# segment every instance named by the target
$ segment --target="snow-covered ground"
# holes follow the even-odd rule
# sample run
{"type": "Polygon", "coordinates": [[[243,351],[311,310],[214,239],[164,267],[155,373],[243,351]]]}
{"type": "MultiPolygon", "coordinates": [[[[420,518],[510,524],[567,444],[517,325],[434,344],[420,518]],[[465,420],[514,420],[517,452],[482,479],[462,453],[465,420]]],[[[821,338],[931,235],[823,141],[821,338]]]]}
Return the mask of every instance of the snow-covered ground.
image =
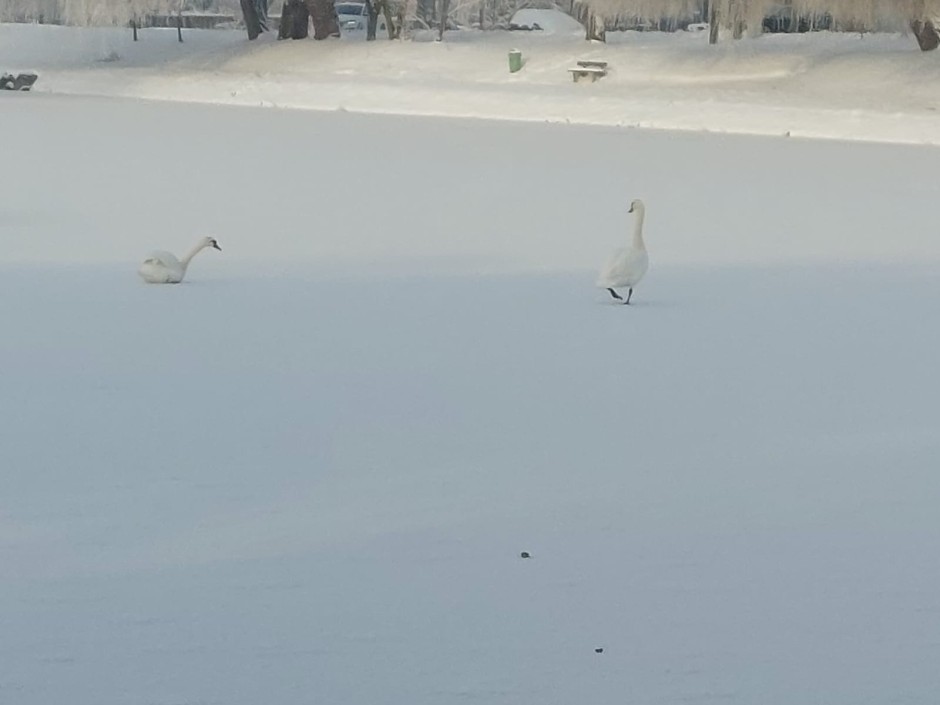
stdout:
{"type": "MultiPolygon", "coordinates": [[[[940,250],[932,211],[940,193],[933,149],[844,142],[126,101],[38,93],[0,95],[4,140],[0,211],[0,702],[18,705],[247,705],[309,702],[354,705],[641,703],[936,703],[940,687],[940,522],[938,329],[940,250]],[[652,266],[631,307],[615,306],[592,286],[594,267],[628,235],[628,199],[646,198],[652,266]],[[225,251],[202,253],[178,288],[141,285],[135,266],[152,246],[180,251],[206,231],[218,237],[225,251]]],[[[257,51],[333,52],[312,42],[257,51]]],[[[47,89],[72,81],[68,71],[48,69],[47,89]]]]}
{"type": "Polygon", "coordinates": [[[251,44],[239,31],[186,31],[184,44],[178,44],[175,30],[145,29],[140,42],[132,43],[130,30],[0,25],[0,69],[39,69],[43,74],[36,91],[327,110],[490,118],[743,133],[940,144],[940,52],[921,53],[910,36],[844,34],[772,35],[709,47],[705,33],[612,33],[607,44],[587,43],[576,33],[449,31],[445,42],[277,41],[270,34],[251,44]],[[606,59],[612,72],[597,84],[573,84],[567,70],[579,59],[606,59]],[[521,73],[509,74],[507,54],[512,47],[522,49],[526,63],[521,73]]]}

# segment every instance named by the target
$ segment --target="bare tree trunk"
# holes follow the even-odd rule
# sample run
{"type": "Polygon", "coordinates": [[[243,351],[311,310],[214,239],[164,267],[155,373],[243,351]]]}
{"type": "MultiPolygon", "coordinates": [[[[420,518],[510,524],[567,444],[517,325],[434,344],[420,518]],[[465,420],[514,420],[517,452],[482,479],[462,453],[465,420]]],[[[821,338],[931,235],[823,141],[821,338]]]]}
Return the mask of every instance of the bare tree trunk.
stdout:
{"type": "Polygon", "coordinates": [[[396,23],[395,18],[392,14],[392,9],[387,0],[372,0],[375,4],[376,8],[376,12],[381,12],[385,20],[385,28],[388,33],[388,39],[398,39],[398,34],[401,30],[396,23]]]}
{"type": "Polygon", "coordinates": [[[572,15],[585,29],[585,40],[590,40],[591,31],[590,26],[590,15],[589,8],[583,3],[575,0],[572,7],[572,15]]]}
{"type": "Polygon", "coordinates": [[[413,22],[416,17],[417,0],[401,0],[399,12],[399,19],[397,37],[402,40],[406,39],[410,40],[412,37],[413,22]]]}
{"type": "Polygon", "coordinates": [[[595,13],[587,3],[581,2],[576,2],[572,5],[575,17],[585,28],[585,38],[587,41],[596,40],[606,42],[605,27],[603,18],[595,13]]]}
{"type": "Polygon", "coordinates": [[[330,37],[339,37],[340,33],[337,16],[334,4],[334,0],[305,0],[314,26],[314,39],[321,40],[330,37]]]}
{"type": "Polygon", "coordinates": [[[709,0],[708,16],[709,30],[709,44],[713,45],[717,44],[719,36],[719,17],[717,9],[717,4],[719,0],[709,0]]]}
{"type": "Polygon", "coordinates": [[[746,6],[745,8],[746,0],[731,0],[730,7],[730,16],[732,27],[732,37],[736,40],[741,39],[744,34],[745,26],[746,6]]]}
{"type": "Polygon", "coordinates": [[[371,0],[377,17],[380,12],[384,18],[389,41],[398,37],[398,28],[396,27],[395,18],[393,17],[391,8],[387,0],[371,0]]]}
{"type": "Polygon", "coordinates": [[[589,39],[600,41],[606,43],[606,33],[605,18],[602,16],[592,12],[591,15],[591,20],[592,35],[589,39]]]}
{"type": "Polygon", "coordinates": [[[912,20],[910,26],[914,34],[919,46],[922,51],[929,51],[936,50],[940,44],[940,35],[930,18],[925,20],[912,20]]]}
{"type": "Polygon", "coordinates": [[[391,9],[387,0],[367,0],[367,10],[369,14],[369,18],[367,28],[367,40],[375,40],[377,32],[378,17],[380,13],[384,17],[389,40],[397,38],[397,31],[391,9]]]}
{"type": "Polygon", "coordinates": [[[263,32],[269,31],[268,6],[268,0],[254,0],[255,10],[258,17],[260,27],[263,32]]]}
{"type": "Polygon", "coordinates": [[[260,22],[253,0],[240,0],[240,4],[249,40],[254,40],[260,35],[262,30],[260,22]]]}
{"type": "Polygon", "coordinates": [[[383,15],[386,21],[386,26],[389,40],[397,39],[400,33],[400,27],[396,26],[391,9],[387,1],[383,0],[382,7],[383,5],[383,15]]]}
{"type": "Polygon", "coordinates": [[[449,10],[449,0],[441,0],[440,24],[438,41],[442,41],[447,22],[447,18],[449,10]]]}
{"type": "Polygon", "coordinates": [[[278,35],[278,39],[302,39],[308,37],[309,27],[309,11],[303,0],[287,0],[283,3],[278,35]]]}
{"type": "Polygon", "coordinates": [[[365,0],[365,4],[368,17],[367,22],[367,41],[372,41],[376,40],[377,26],[379,9],[373,1],[374,0],[365,0]]]}
{"type": "Polygon", "coordinates": [[[182,31],[182,21],[181,14],[182,10],[180,9],[177,14],[177,22],[178,42],[181,43],[183,42],[182,31]]]}

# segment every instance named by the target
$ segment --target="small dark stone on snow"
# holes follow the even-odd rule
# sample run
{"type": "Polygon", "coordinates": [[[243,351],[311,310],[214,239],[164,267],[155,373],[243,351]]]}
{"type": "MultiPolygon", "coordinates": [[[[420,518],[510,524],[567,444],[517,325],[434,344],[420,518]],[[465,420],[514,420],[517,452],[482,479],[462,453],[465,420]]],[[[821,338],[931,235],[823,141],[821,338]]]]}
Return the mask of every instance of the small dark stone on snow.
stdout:
{"type": "Polygon", "coordinates": [[[594,649],[595,653],[599,653],[597,654],[603,653],[604,649],[601,647],[599,647],[594,649]]]}
{"type": "Polygon", "coordinates": [[[520,557],[524,559],[532,558],[529,552],[524,551],[520,553],[520,557]]]}

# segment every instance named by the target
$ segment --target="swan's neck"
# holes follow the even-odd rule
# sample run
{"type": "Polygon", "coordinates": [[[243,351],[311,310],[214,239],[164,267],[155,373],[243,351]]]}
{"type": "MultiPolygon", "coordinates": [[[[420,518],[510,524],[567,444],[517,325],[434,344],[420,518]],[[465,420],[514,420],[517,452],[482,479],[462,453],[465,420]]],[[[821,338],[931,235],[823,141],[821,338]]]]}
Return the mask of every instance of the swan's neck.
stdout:
{"type": "Polygon", "coordinates": [[[204,244],[199,244],[195,246],[182,257],[180,261],[181,266],[184,271],[186,270],[190,262],[200,251],[207,246],[204,244]]]}
{"type": "Polygon", "coordinates": [[[633,238],[633,247],[642,250],[646,250],[642,232],[645,216],[645,212],[642,208],[635,211],[633,238]]]}

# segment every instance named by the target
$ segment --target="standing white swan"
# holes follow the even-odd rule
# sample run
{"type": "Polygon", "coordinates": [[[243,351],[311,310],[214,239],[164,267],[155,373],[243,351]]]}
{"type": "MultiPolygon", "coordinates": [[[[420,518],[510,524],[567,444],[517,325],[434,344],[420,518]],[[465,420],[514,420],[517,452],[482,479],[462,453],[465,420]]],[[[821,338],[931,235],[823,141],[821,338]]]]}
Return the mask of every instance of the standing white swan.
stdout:
{"type": "Polygon", "coordinates": [[[626,304],[630,304],[633,289],[644,276],[648,268],[648,255],[642,232],[645,213],[645,205],[641,200],[637,199],[632,201],[631,206],[628,212],[635,213],[635,222],[632,242],[629,247],[618,249],[614,251],[601,271],[596,286],[607,290],[616,299],[626,304]],[[628,295],[625,301],[614,289],[628,287],[628,295]]]}
{"type": "Polygon", "coordinates": [[[179,283],[183,280],[189,264],[195,255],[209,247],[222,251],[216,239],[209,237],[203,237],[196,244],[181,260],[176,258],[172,253],[161,251],[152,252],[139,268],[138,273],[145,282],[160,284],[168,283],[173,284],[179,283]]]}

